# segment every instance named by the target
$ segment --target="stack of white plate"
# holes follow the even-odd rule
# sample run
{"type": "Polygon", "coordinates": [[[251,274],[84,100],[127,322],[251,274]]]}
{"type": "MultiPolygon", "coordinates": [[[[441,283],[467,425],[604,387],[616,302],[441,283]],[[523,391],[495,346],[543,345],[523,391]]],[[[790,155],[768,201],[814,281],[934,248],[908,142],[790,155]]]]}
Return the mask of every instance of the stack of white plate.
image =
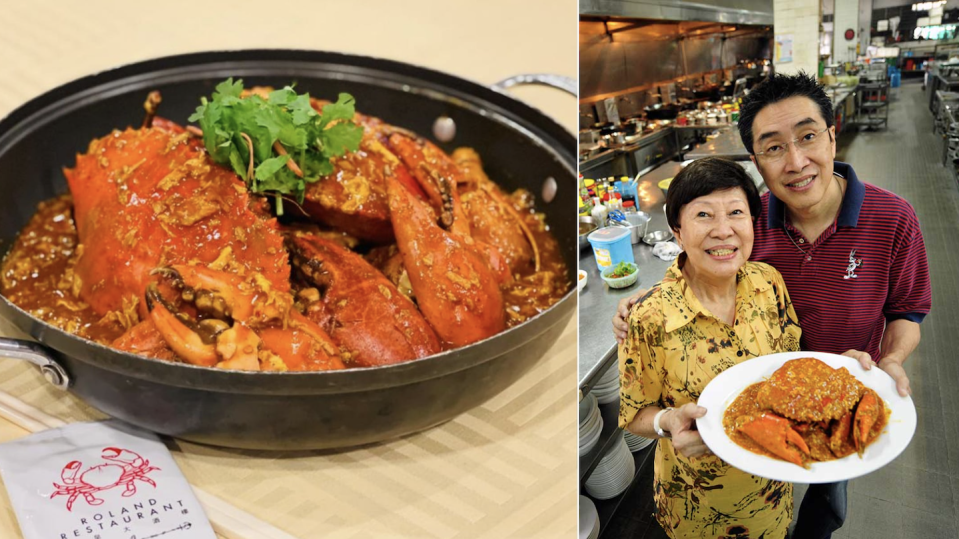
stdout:
{"type": "Polygon", "coordinates": [[[588,496],[579,495],[579,539],[598,539],[600,528],[598,512],[592,500],[588,496]]]}
{"type": "Polygon", "coordinates": [[[585,489],[590,496],[597,499],[608,499],[619,495],[629,487],[635,475],[635,462],[624,440],[621,430],[617,430],[611,449],[601,460],[585,483],[585,489]]]}
{"type": "Polygon", "coordinates": [[[603,425],[603,420],[600,414],[596,397],[590,392],[579,402],[579,455],[584,456],[595,446],[599,439],[603,425]]]}
{"type": "Polygon", "coordinates": [[[655,440],[636,435],[628,431],[624,431],[624,439],[628,447],[630,452],[635,452],[645,448],[654,442],[655,440]]]}
{"type": "Polygon", "coordinates": [[[618,363],[614,363],[603,373],[597,381],[591,392],[596,395],[598,402],[602,404],[614,403],[619,401],[619,396],[620,384],[618,363]]]}

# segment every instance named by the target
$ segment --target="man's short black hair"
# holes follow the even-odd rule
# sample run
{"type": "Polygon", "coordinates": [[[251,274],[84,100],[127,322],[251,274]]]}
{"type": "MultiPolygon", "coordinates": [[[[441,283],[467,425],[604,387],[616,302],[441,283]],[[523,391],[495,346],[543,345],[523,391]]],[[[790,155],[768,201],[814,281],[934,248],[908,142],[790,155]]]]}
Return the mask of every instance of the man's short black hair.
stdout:
{"type": "Polygon", "coordinates": [[[755,118],[762,109],[768,105],[793,97],[806,97],[812,100],[819,108],[827,127],[832,127],[834,123],[834,115],[832,101],[826,93],[822,85],[813,77],[801,71],[795,75],[777,74],[772,74],[764,81],[753,88],[743,100],[738,122],[738,127],[744,146],[750,154],[754,154],[752,129],[755,118]]]}
{"type": "Polygon", "coordinates": [[[668,186],[666,201],[666,215],[668,224],[672,230],[680,230],[679,216],[682,207],[697,198],[719,191],[740,187],[745,192],[752,219],[757,219],[761,210],[761,199],[754,181],[741,165],[728,159],[717,157],[705,157],[692,162],[677,175],[668,186]]]}

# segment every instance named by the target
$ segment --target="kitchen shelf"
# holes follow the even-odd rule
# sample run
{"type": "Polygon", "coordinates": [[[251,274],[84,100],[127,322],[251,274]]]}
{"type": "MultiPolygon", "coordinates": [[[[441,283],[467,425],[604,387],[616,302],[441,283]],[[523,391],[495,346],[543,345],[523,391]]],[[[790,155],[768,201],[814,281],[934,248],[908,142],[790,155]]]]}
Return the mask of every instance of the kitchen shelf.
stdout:
{"type": "MultiPolygon", "coordinates": [[[[579,466],[580,474],[580,489],[582,494],[588,496],[593,500],[599,514],[600,526],[600,538],[619,508],[622,501],[640,483],[637,479],[646,467],[651,467],[653,462],[652,456],[658,443],[654,442],[640,450],[632,453],[635,466],[635,473],[628,487],[618,495],[606,500],[595,499],[586,492],[585,487],[586,480],[606,453],[611,449],[619,437],[615,436],[623,430],[618,425],[619,401],[611,403],[599,405],[600,413],[603,420],[603,426],[599,440],[591,451],[580,458],[579,466]]],[[[654,493],[649,489],[648,495],[651,499],[654,493]]]]}
{"type": "MultiPolygon", "coordinates": [[[[599,537],[602,538],[609,523],[619,509],[622,502],[634,488],[641,488],[652,487],[645,482],[637,480],[644,472],[646,467],[652,468],[656,444],[656,442],[632,454],[635,465],[635,474],[630,484],[624,492],[607,500],[597,500],[591,497],[599,515],[600,527],[599,537]]],[[[653,498],[653,488],[648,488],[648,498],[653,498]]],[[[626,509],[642,510],[642,507],[630,507],[626,509]]]]}
{"type": "Polygon", "coordinates": [[[881,83],[862,83],[858,88],[856,99],[856,113],[854,121],[855,125],[870,128],[888,127],[889,89],[888,81],[881,83]]]}
{"type": "Polygon", "coordinates": [[[603,425],[599,439],[595,446],[585,455],[580,457],[579,465],[580,477],[580,487],[584,488],[586,480],[612,445],[615,439],[614,434],[622,430],[618,426],[619,405],[618,401],[613,403],[599,405],[600,413],[603,421],[603,425]]]}

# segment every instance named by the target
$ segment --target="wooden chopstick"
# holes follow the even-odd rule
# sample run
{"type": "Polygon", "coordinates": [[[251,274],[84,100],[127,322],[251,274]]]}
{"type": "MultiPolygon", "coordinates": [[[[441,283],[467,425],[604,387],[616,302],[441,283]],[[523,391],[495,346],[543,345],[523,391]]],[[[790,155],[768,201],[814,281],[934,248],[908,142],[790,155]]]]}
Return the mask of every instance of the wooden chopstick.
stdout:
{"type": "MultiPolygon", "coordinates": [[[[269,524],[225,501],[197,487],[192,486],[195,494],[203,508],[215,532],[228,539],[296,539],[295,537],[269,524]]],[[[6,392],[0,390],[0,417],[32,433],[66,425],[67,423],[19,400],[6,392]]]]}

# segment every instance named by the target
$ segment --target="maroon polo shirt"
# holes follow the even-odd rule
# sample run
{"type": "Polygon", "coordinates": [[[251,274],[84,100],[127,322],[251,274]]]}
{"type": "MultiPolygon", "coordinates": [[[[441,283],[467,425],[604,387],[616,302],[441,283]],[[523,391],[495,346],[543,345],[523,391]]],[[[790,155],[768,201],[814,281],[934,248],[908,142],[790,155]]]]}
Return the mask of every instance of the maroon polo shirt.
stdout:
{"type": "Polygon", "coordinates": [[[837,220],[812,244],[784,219],[786,215],[785,205],[769,192],[763,195],[761,213],[755,224],[755,243],[751,260],[769,263],[782,274],[802,328],[801,348],[805,350],[840,354],[850,349],[867,351],[876,362],[880,359],[880,344],[886,322],[902,318],[920,323],[931,308],[931,290],[925,248],[918,220],[912,207],[906,200],[884,189],[859,181],[850,165],[835,161],[835,174],[847,180],[847,187],[837,220]]]}

